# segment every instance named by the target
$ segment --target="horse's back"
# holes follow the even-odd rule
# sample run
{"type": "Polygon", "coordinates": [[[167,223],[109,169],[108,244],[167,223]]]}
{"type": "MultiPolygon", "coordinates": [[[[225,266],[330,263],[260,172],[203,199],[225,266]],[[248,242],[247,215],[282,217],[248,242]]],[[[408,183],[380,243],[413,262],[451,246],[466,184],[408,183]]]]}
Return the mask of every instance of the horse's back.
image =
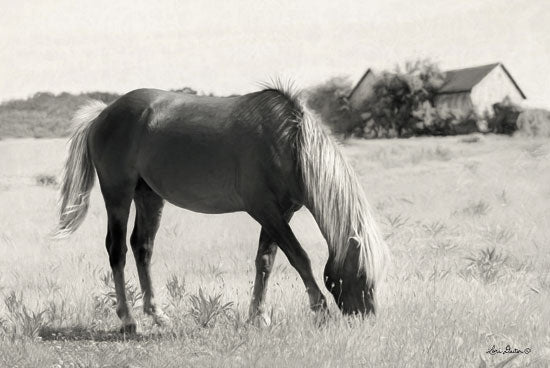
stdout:
{"type": "Polygon", "coordinates": [[[214,136],[219,132],[230,111],[230,102],[223,98],[198,96],[152,89],[137,89],[122,96],[110,105],[101,113],[93,127],[90,140],[91,149],[101,154],[95,156],[104,156],[110,149],[115,150],[122,155],[125,151],[131,151],[145,147],[148,139],[152,137],[167,137],[174,136],[180,139],[186,140],[206,138],[214,136]]]}

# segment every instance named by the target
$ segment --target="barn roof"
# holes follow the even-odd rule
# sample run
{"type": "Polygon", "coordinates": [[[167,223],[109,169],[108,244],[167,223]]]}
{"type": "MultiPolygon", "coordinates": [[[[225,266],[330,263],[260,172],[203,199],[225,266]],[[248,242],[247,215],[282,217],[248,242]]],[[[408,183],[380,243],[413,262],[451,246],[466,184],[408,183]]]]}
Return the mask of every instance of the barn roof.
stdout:
{"type": "MultiPolygon", "coordinates": [[[[466,92],[470,92],[474,86],[478,84],[481,80],[495,68],[501,66],[505,73],[524,99],[526,99],[525,95],[504,65],[501,63],[494,63],[475,67],[465,68],[445,71],[445,79],[442,85],[437,92],[439,94],[446,94],[466,92]]],[[[368,75],[374,72],[369,67],[357,83],[348,96],[350,99],[368,75]]]]}
{"type": "Polygon", "coordinates": [[[355,86],[351,91],[348,96],[348,98],[352,98],[351,97],[356,91],[365,79],[369,73],[373,73],[374,72],[370,69],[372,68],[368,68],[364,74],[362,76],[355,86]]]}
{"type": "Polygon", "coordinates": [[[439,94],[457,93],[462,92],[468,92],[496,67],[501,66],[504,71],[524,99],[526,98],[524,94],[503,64],[499,63],[490,64],[476,67],[467,68],[445,71],[445,80],[441,87],[437,90],[439,94]]]}
{"type": "Polygon", "coordinates": [[[500,64],[497,63],[475,67],[466,68],[446,71],[445,74],[445,79],[438,91],[440,93],[454,93],[471,91],[472,88],[476,85],[492,70],[500,64]]]}

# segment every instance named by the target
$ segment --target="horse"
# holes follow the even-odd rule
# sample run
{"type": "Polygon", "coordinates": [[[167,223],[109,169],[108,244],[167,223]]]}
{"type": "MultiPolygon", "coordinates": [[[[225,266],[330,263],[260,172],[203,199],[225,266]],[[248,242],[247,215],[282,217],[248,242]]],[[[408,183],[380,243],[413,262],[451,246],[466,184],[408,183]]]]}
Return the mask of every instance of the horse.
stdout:
{"type": "Polygon", "coordinates": [[[308,109],[296,90],[274,85],[257,92],[239,96],[223,97],[198,96],[154,89],[138,89],[123,95],[109,105],[93,100],[78,110],[73,120],[74,130],[69,140],[69,151],[63,170],[59,203],[59,221],[54,234],[57,239],[68,236],[83,222],[89,205],[89,196],[97,174],[108,217],[106,246],[116,291],[116,311],[122,323],[122,332],[136,333],[136,323],[126,298],[124,270],[127,250],[127,225],[131,203],[135,203],[135,223],[130,239],[143,297],[143,310],[160,326],[170,321],[156,304],[150,268],[154,242],[165,201],[195,212],[215,214],[245,211],[262,226],[255,263],[256,272],[248,320],[269,324],[265,303],[268,282],[278,247],[282,250],[303,281],[309,297],[310,308],[316,312],[327,311],[327,301],[315,280],[309,258],[288,225],[294,213],[304,206],[311,212],[328,244],[329,254],[324,271],[324,282],[342,313],[365,315],[376,313],[377,303],[375,295],[389,258],[389,251],[376,224],[361,186],[354,172],[341,153],[335,140],[321,125],[320,119],[308,109]]]}

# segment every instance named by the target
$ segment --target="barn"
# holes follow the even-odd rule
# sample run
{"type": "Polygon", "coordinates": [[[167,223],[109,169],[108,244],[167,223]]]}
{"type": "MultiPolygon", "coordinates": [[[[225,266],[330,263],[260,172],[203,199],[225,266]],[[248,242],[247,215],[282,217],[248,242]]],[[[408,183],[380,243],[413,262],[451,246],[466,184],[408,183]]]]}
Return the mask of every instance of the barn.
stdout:
{"type": "Polygon", "coordinates": [[[491,115],[493,112],[492,105],[501,102],[506,99],[515,104],[520,104],[526,97],[514,79],[502,63],[496,63],[487,65],[454,70],[445,71],[445,80],[443,84],[439,89],[434,101],[437,109],[448,109],[452,111],[455,116],[466,114],[473,111],[482,116],[487,113],[491,115]]]}
{"type": "MultiPolygon", "coordinates": [[[[480,116],[493,113],[492,105],[506,99],[515,104],[521,103],[526,97],[510,73],[502,63],[494,63],[486,65],[446,71],[444,73],[445,78],[434,99],[435,107],[440,111],[444,110],[452,112],[456,116],[465,116],[473,111],[480,116]]],[[[376,80],[376,74],[369,68],[353,89],[348,97],[352,108],[357,108],[363,104],[365,100],[371,97],[373,92],[373,86],[376,80]]]]}

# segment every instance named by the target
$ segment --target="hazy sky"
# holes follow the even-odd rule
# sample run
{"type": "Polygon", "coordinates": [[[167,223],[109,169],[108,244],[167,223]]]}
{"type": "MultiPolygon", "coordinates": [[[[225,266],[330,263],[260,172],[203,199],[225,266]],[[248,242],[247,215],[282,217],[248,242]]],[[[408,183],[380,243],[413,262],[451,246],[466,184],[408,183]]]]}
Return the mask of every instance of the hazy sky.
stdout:
{"type": "Polygon", "coordinates": [[[533,105],[550,106],[550,0],[410,0],[344,1],[294,0],[260,1],[215,1],[160,0],[144,2],[133,0],[82,1],[72,0],[0,0],[0,100],[31,95],[36,91],[75,92],[96,90],[122,92],[141,87],[178,88],[189,86],[199,90],[221,94],[241,93],[257,89],[257,82],[276,76],[295,79],[297,85],[305,87],[338,75],[349,75],[355,83],[367,67],[388,68],[409,59],[430,57],[444,69],[479,65],[500,61],[505,64],[533,105]]]}

